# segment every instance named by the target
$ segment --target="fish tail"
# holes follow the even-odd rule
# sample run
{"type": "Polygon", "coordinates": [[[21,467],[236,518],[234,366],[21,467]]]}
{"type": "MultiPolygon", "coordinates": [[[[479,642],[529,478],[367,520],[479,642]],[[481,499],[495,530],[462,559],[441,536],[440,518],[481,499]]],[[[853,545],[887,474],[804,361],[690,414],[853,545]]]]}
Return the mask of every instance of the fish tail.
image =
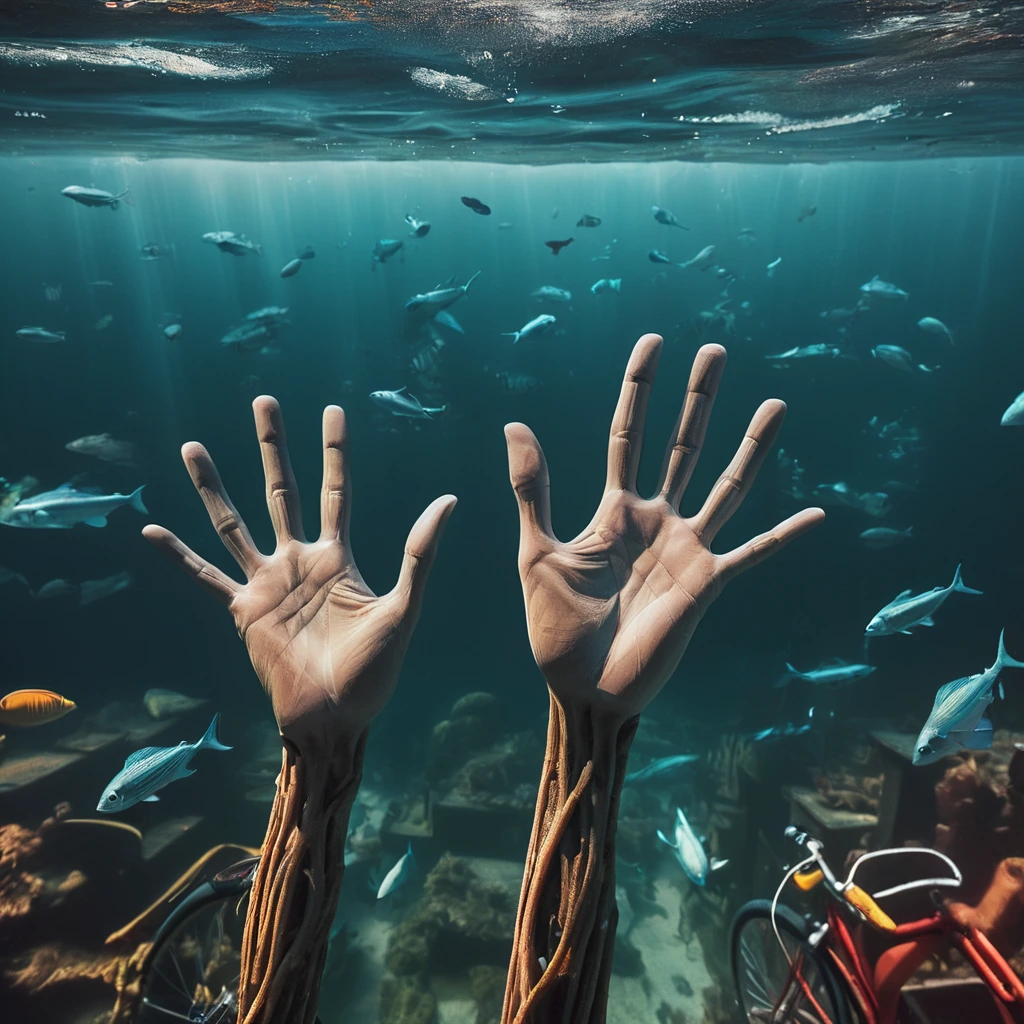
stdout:
{"type": "Polygon", "coordinates": [[[787,662],[785,665],[785,672],[775,686],[779,687],[784,686],[790,678],[797,678],[801,679],[806,678],[805,674],[795,668],[791,663],[787,662]]]}
{"type": "Polygon", "coordinates": [[[256,254],[263,257],[263,249],[262,244],[254,244],[253,248],[256,254]]]}
{"type": "Polygon", "coordinates": [[[200,740],[197,745],[197,749],[203,749],[223,751],[227,751],[234,748],[223,744],[219,740],[217,734],[217,730],[219,719],[219,712],[214,716],[208,728],[200,740]]]}
{"type": "Polygon", "coordinates": [[[1024,662],[1017,660],[1010,656],[1006,649],[1004,640],[1005,630],[1002,630],[1000,635],[998,648],[997,663],[1002,667],[1007,667],[1024,669],[1024,662]]]}
{"type": "Polygon", "coordinates": [[[502,332],[502,336],[510,336],[514,338],[513,344],[517,344],[519,337],[519,332],[502,332]]]}
{"type": "Polygon", "coordinates": [[[148,510],[143,502],[141,495],[145,485],[141,485],[129,495],[129,501],[132,508],[141,513],[148,514],[148,510]]]}
{"type": "Polygon", "coordinates": [[[952,587],[953,591],[967,594],[982,595],[982,591],[968,587],[963,583],[961,574],[962,564],[957,567],[952,587]]]}

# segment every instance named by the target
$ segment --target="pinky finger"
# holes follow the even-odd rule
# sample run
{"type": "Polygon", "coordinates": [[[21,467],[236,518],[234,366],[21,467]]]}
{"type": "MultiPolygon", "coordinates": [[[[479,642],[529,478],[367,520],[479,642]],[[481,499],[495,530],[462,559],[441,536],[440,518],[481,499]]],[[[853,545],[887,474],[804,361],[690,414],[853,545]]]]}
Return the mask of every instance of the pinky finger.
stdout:
{"type": "Polygon", "coordinates": [[[151,543],[170,561],[178,566],[208,592],[224,605],[229,605],[236,593],[241,590],[241,586],[216,567],[202,559],[169,530],[157,525],[147,525],[142,532],[144,537],[151,543]]]}
{"type": "Polygon", "coordinates": [[[790,517],[771,530],[756,537],[737,548],[718,557],[719,573],[725,582],[765,560],[789,543],[823,521],[826,515],[821,508],[808,508],[790,517]]]}

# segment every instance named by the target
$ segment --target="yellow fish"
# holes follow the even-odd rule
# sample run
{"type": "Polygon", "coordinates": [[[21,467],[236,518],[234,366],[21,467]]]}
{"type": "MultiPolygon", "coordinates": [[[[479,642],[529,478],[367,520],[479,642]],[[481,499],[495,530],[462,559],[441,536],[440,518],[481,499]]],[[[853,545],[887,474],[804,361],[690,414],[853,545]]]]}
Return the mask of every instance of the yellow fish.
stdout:
{"type": "Polygon", "coordinates": [[[8,694],[0,700],[0,723],[25,727],[41,725],[57,720],[76,708],[76,703],[56,693],[45,689],[21,689],[8,694]]]}

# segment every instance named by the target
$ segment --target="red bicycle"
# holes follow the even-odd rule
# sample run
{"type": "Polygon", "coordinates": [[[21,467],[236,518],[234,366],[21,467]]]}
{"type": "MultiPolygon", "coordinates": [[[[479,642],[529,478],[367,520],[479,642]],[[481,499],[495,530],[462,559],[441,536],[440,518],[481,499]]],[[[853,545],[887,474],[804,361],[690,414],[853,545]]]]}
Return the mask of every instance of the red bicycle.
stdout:
{"type": "MultiPolygon", "coordinates": [[[[732,966],[738,1002],[749,1024],[896,1024],[900,1011],[902,989],[929,957],[953,946],[982,981],[977,990],[991,993],[996,1021],[1006,1024],[1024,1024],[1024,985],[989,939],[976,928],[960,924],[946,909],[942,891],[958,888],[962,877],[954,862],[939,852],[922,848],[900,848],[867,853],[856,860],[845,880],[838,880],[824,860],[822,843],[791,826],[785,833],[809,854],[787,872],[773,900],[755,900],[742,907],[733,922],[731,937],[732,966]],[[805,893],[821,887],[826,895],[824,920],[805,919],[778,901],[790,879],[805,893]],[[874,937],[858,926],[864,922],[887,940],[876,957],[866,952],[874,937]],[[898,925],[893,918],[910,918],[898,925]]],[[[967,1021],[959,1012],[950,1020],[967,1021]]]]}

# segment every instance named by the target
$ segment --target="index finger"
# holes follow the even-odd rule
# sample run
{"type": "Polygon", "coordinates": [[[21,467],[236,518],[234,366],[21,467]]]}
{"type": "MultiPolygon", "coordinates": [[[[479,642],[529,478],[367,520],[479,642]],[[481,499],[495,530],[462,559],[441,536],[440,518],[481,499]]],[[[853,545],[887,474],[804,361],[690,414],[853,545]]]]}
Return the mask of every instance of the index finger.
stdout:
{"type": "Polygon", "coordinates": [[[605,490],[635,490],[644,432],[649,396],[664,340],[658,334],[646,334],[638,340],[628,362],[610,432],[605,490]]]}

